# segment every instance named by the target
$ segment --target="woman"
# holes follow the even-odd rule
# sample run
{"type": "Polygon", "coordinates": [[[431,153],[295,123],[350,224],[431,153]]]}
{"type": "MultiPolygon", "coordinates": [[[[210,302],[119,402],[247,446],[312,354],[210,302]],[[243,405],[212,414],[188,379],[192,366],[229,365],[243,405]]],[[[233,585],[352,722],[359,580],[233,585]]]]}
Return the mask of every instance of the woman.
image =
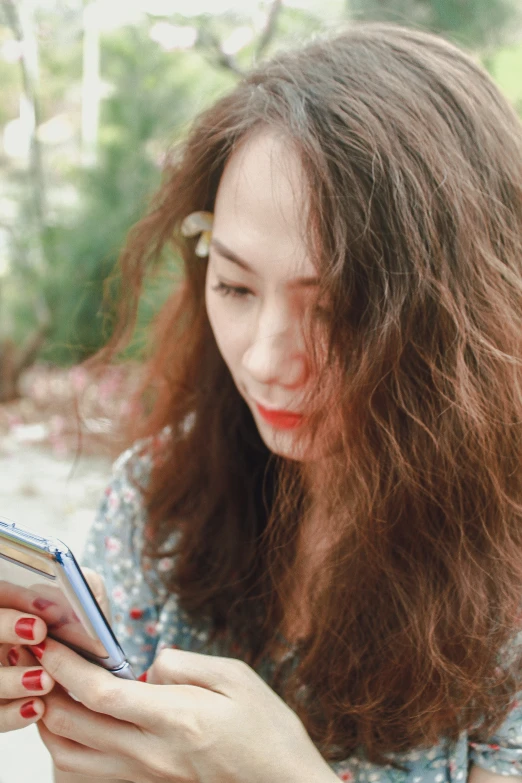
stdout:
{"type": "MultiPolygon", "coordinates": [[[[87,563],[104,577],[116,634],[145,682],[120,682],[51,640],[32,648],[50,677],[45,698],[32,700],[42,736],[61,772],[57,780],[208,781],[381,781],[489,783],[502,775],[522,776],[521,654],[517,641],[522,591],[521,385],[522,131],[519,121],[486,74],[471,59],[439,38],[390,26],[360,26],[265,63],[198,119],[179,155],[171,162],[150,214],[134,229],[121,259],[129,293],[112,349],[122,346],[130,334],[143,279],[171,244],[184,258],[184,279],[158,316],[143,395],[146,412],[131,437],[141,439],[120,458],[87,547],[87,563]]],[[[35,663],[25,651],[17,665],[35,663]]]]}

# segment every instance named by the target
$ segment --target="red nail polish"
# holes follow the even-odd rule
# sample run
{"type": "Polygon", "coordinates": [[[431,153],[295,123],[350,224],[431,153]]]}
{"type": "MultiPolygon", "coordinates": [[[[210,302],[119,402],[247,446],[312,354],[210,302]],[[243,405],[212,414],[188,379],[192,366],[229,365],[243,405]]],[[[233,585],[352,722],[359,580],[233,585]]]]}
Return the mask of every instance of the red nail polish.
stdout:
{"type": "Polygon", "coordinates": [[[19,659],[19,653],[17,649],[15,648],[11,648],[8,653],[7,656],[8,661],[11,667],[12,666],[16,666],[17,663],[19,659]]]}
{"type": "Polygon", "coordinates": [[[26,648],[33,653],[40,661],[46,648],[46,643],[45,640],[40,643],[26,648]]]}
{"type": "Polygon", "coordinates": [[[20,713],[24,719],[29,719],[33,718],[38,715],[37,711],[33,708],[34,701],[30,701],[23,705],[20,709],[20,713]]]}
{"type": "Polygon", "coordinates": [[[144,671],[138,678],[139,681],[143,682],[147,682],[148,671],[144,671]]]}
{"type": "Polygon", "coordinates": [[[38,598],[33,601],[32,606],[39,611],[43,611],[51,606],[55,606],[58,605],[54,602],[44,598],[38,598]]]}
{"type": "Polygon", "coordinates": [[[56,633],[58,630],[67,625],[70,624],[71,620],[68,616],[65,615],[52,624],[48,624],[48,630],[56,633]]]}
{"type": "Polygon", "coordinates": [[[38,670],[32,670],[24,673],[22,679],[22,683],[25,688],[29,690],[43,690],[42,679],[43,669],[38,670]]]}
{"type": "Polygon", "coordinates": [[[37,619],[33,618],[23,618],[18,620],[15,626],[15,631],[18,636],[26,640],[34,640],[34,625],[37,619]]]}

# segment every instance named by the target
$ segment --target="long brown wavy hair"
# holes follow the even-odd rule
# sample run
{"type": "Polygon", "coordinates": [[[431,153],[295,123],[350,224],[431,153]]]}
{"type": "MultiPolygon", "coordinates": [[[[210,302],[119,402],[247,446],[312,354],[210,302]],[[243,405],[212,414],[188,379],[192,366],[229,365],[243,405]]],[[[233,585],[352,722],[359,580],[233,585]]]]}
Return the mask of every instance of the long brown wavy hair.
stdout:
{"type": "MultiPolygon", "coordinates": [[[[298,551],[299,532],[310,501],[302,463],[276,457],[267,450],[218,350],[205,312],[204,289],[207,261],[195,255],[195,240],[182,237],[179,224],[193,210],[211,210],[226,160],[248,135],[264,127],[281,135],[298,151],[308,187],[308,241],[330,308],[325,324],[330,362],[337,367],[339,381],[330,393],[342,445],[320,477],[325,540],[328,544],[303,596],[311,616],[311,630],[300,646],[297,666],[277,685],[327,759],[338,761],[362,746],[369,759],[382,764],[389,753],[432,745],[472,727],[477,736],[485,735],[503,720],[521,680],[520,655],[505,655],[519,626],[522,591],[522,351],[522,130],[518,118],[482,68],[455,47],[434,36],[389,25],[358,25],[263,63],[197,119],[183,144],[170,155],[163,184],[146,217],[133,229],[121,258],[126,294],[112,348],[123,344],[132,330],[142,283],[171,247],[183,259],[183,274],[156,320],[142,393],[148,411],[131,436],[155,435],[168,425],[174,434],[155,463],[147,494],[152,552],[164,554],[167,537],[177,529],[175,568],[165,578],[187,612],[212,619],[213,630],[246,640],[242,654],[253,666],[271,649],[284,616],[298,551]]],[[[321,438],[321,415],[313,426],[321,438]]]]}

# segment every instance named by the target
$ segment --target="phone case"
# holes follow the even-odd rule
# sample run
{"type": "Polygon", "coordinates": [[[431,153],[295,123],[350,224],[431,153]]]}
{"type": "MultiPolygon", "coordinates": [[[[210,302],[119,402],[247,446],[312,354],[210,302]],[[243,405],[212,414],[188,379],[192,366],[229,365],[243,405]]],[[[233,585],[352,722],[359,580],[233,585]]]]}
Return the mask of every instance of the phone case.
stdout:
{"type": "Polygon", "coordinates": [[[126,657],[69,548],[59,539],[42,537],[18,526],[13,522],[0,518],[0,604],[41,617],[48,624],[48,635],[72,648],[84,657],[110,671],[116,676],[132,680],[136,678],[126,657]]]}

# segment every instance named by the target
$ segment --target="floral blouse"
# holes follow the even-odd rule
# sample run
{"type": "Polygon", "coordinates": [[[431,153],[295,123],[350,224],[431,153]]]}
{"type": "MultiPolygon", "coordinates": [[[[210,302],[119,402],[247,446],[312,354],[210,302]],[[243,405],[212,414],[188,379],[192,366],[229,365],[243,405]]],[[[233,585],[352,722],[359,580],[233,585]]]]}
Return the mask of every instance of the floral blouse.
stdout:
{"type": "MultiPolygon", "coordinates": [[[[225,649],[222,642],[208,643],[209,628],[195,624],[179,606],[176,595],[168,594],[160,579],[160,573],[170,570],[172,563],[169,557],[152,562],[141,556],[145,518],[144,504],[138,486],[145,486],[152,464],[151,454],[138,445],[127,451],[115,462],[112,478],[90,532],[83,557],[83,564],[98,572],[105,579],[112,610],[114,632],[136,673],[141,673],[150,666],[156,654],[165,646],[238,658],[238,640],[229,641],[225,649]]],[[[356,783],[456,783],[467,780],[469,766],[473,763],[493,773],[509,776],[522,776],[522,693],[521,702],[515,701],[511,712],[503,725],[487,743],[473,742],[465,732],[455,744],[443,740],[435,747],[419,749],[393,756],[407,771],[398,770],[390,765],[378,766],[365,760],[363,753],[354,755],[342,762],[333,763],[331,767],[341,780],[356,783]]],[[[265,659],[256,670],[269,684],[274,663],[265,659]]]]}

